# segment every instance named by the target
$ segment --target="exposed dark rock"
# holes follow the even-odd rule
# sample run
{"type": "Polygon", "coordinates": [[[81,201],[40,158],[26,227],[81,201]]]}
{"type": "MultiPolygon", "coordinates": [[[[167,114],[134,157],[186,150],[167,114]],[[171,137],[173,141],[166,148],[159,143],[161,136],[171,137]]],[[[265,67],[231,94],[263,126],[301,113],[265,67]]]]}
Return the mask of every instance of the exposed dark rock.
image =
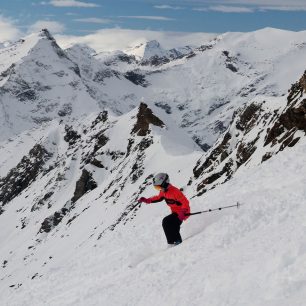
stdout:
{"type": "Polygon", "coordinates": [[[64,137],[64,140],[70,144],[68,145],[73,145],[82,137],[70,126],[66,125],[65,127],[65,131],[66,133],[64,137]]]}
{"type": "Polygon", "coordinates": [[[215,111],[216,110],[229,103],[231,102],[228,100],[224,100],[226,101],[219,101],[214,104],[210,107],[208,112],[207,115],[209,115],[215,111]]]}
{"type": "Polygon", "coordinates": [[[132,169],[129,176],[131,179],[132,183],[134,183],[142,176],[144,172],[143,161],[143,156],[142,154],[138,154],[136,160],[135,158],[135,163],[133,164],[132,169]]]}
{"type": "Polygon", "coordinates": [[[288,104],[293,103],[291,102],[297,101],[301,96],[302,98],[303,93],[306,92],[306,70],[303,75],[299,81],[293,84],[292,85],[287,98],[288,104]]]}
{"type": "Polygon", "coordinates": [[[109,138],[108,137],[104,135],[104,131],[103,131],[99,133],[96,137],[97,140],[94,148],[94,152],[93,153],[97,152],[99,149],[106,145],[109,140],[109,138]]]}
{"type": "Polygon", "coordinates": [[[85,169],[83,169],[82,174],[80,178],[76,183],[76,187],[73,198],[71,200],[73,204],[75,202],[80,198],[86,193],[96,188],[97,186],[97,184],[92,177],[92,174],[88,171],[85,169]]]}
{"type": "Polygon", "coordinates": [[[101,112],[100,112],[96,119],[93,121],[91,126],[92,128],[96,126],[97,124],[101,122],[104,123],[108,120],[108,113],[107,111],[103,111],[101,112]]]}
{"type": "Polygon", "coordinates": [[[207,190],[205,187],[212,184],[219,179],[225,174],[226,174],[226,177],[223,182],[227,181],[228,180],[232,177],[233,172],[232,168],[233,164],[233,162],[230,158],[229,161],[225,163],[225,164],[221,171],[217,172],[213,172],[212,174],[208,176],[197,186],[197,191],[199,192],[198,196],[199,195],[203,194],[207,190]]]}
{"type": "Polygon", "coordinates": [[[222,53],[226,58],[225,65],[226,63],[226,68],[227,68],[233,72],[235,73],[238,72],[238,68],[233,64],[238,60],[234,57],[232,57],[230,56],[228,51],[223,51],[222,53]]]}
{"type": "Polygon", "coordinates": [[[273,155],[271,152],[267,152],[263,155],[261,163],[262,162],[263,162],[271,158],[273,155]]]}
{"type": "Polygon", "coordinates": [[[103,84],[104,80],[110,78],[114,76],[118,77],[119,75],[118,73],[114,71],[109,69],[107,69],[100,71],[96,72],[95,77],[94,75],[93,81],[98,83],[103,84]]]}
{"type": "Polygon", "coordinates": [[[40,228],[39,233],[43,233],[43,232],[47,233],[49,232],[60,223],[65,215],[67,214],[68,210],[69,209],[63,208],[61,210],[57,211],[52,215],[46,218],[42,223],[40,228]]]}
{"type": "Polygon", "coordinates": [[[228,131],[224,136],[222,141],[210,154],[205,160],[204,163],[201,164],[200,160],[194,169],[193,170],[194,177],[197,178],[206,170],[221,156],[221,158],[220,162],[221,162],[229,155],[226,151],[227,147],[228,149],[230,139],[233,137],[231,135],[228,131]]]}
{"type": "Polygon", "coordinates": [[[273,126],[270,130],[265,140],[265,146],[271,143],[273,145],[277,142],[277,138],[287,131],[295,130],[303,130],[306,134],[306,99],[299,101],[296,94],[298,93],[298,97],[300,97],[300,92],[304,93],[302,92],[306,89],[300,84],[300,81],[302,85],[306,77],[305,73],[299,82],[292,85],[290,93],[288,97],[288,106],[275,122],[273,126]]]}
{"type": "Polygon", "coordinates": [[[239,117],[239,119],[236,124],[236,128],[241,131],[243,131],[246,133],[252,129],[258,118],[260,113],[261,107],[261,105],[259,104],[252,103],[245,108],[243,112],[239,117]]]}
{"type": "Polygon", "coordinates": [[[149,84],[146,80],[144,75],[139,72],[131,71],[129,71],[124,74],[124,77],[133,83],[137,85],[139,85],[143,87],[147,87],[149,84]]]}
{"type": "Polygon", "coordinates": [[[118,58],[121,62],[125,62],[129,64],[130,64],[134,63],[136,59],[135,60],[135,56],[131,55],[124,54],[120,54],[119,53],[118,58]]]}
{"type": "Polygon", "coordinates": [[[192,138],[199,147],[205,152],[206,152],[212,147],[206,143],[202,143],[202,141],[198,136],[194,135],[192,138]]]}
{"type": "Polygon", "coordinates": [[[130,155],[132,147],[135,141],[133,138],[130,138],[128,142],[127,150],[126,155],[126,157],[130,155]]]}
{"type": "Polygon", "coordinates": [[[95,166],[99,168],[105,168],[101,161],[100,161],[95,158],[90,162],[90,163],[95,166]]]}
{"type": "Polygon", "coordinates": [[[67,103],[66,104],[65,103],[59,111],[58,110],[58,115],[61,117],[63,117],[71,115],[72,111],[72,105],[67,103]]]}
{"type": "Polygon", "coordinates": [[[147,138],[143,138],[140,142],[135,148],[135,150],[143,151],[147,149],[152,143],[153,145],[153,137],[145,137],[147,138]]]}
{"type": "Polygon", "coordinates": [[[258,136],[256,139],[249,143],[240,142],[240,143],[237,148],[237,165],[238,167],[246,162],[252,155],[256,150],[257,149],[256,144],[259,138],[258,136]]]}
{"type": "Polygon", "coordinates": [[[159,118],[155,116],[150,108],[148,108],[147,104],[143,103],[141,103],[139,107],[138,113],[137,116],[137,121],[132,130],[132,133],[137,133],[138,136],[146,136],[149,132],[149,125],[152,124],[156,126],[162,127],[166,126],[165,125],[159,118]]]}
{"type": "Polygon", "coordinates": [[[155,55],[146,60],[142,60],[141,63],[141,65],[145,66],[149,65],[154,66],[160,66],[162,65],[170,62],[170,59],[168,57],[162,56],[164,57],[160,57],[156,55],[155,55]]]}
{"type": "Polygon", "coordinates": [[[171,106],[164,102],[155,102],[154,104],[158,107],[162,108],[167,114],[171,114],[172,113],[171,110],[171,106]]]}
{"type": "Polygon", "coordinates": [[[7,77],[10,76],[10,75],[15,73],[15,66],[17,66],[13,63],[14,64],[11,64],[9,68],[4,71],[0,74],[0,80],[2,80],[7,77]]]}
{"type": "Polygon", "coordinates": [[[236,72],[234,73],[238,72],[238,70],[232,63],[226,63],[226,68],[227,68],[233,72],[236,72]]]}
{"type": "Polygon", "coordinates": [[[207,50],[209,50],[213,48],[213,45],[211,44],[207,44],[209,45],[202,45],[194,50],[198,51],[203,52],[207,50]]]}
{"type": "Polygon", "coordinates": [[[51,196],[55,193],[52,191],[51,191],[47,193],[43,196],[44,197],[37,202],[37,203],[32,206],[31,211],[32,212],[39,209],[39,208],[43,206],[48,199],[52,197],[51,196]]]}
{"type": "Polygon", "coordinates": [[[51,231],[53,229],[59,224],[67,213],[73,209],[75,204],[73,204],[87,192],[92,190],[96,188],[97,186],[96,182],[94,181],[90,172],[89,172],[85,169],[83,169],[82,174],[80,178],[76,183],[76,187],[73,198],[72,197],[71,201],[67,202],[64,207],[57,211],[52,215],[46,218],[45,219],[42,223],[40,228],[39,233],[43,233],[43,232],[47,233],[51,231]]]}
{"type": "Polygon", "coordinates": [[[220,133],[220,134],[224,132],[227,128],[222,121],[218,120],[217,119],[214,123],[215,127],[214,126],[214,130],[216,133],[220,133]]]}
{"type": "Polygon", "coordinates": [[[36,144],[29,152],[28,156],[24,156],[17,166],[10,171],[5,178],[0,179],[0,202],[3,205],[7,204],[10,201],[17,196],[32,183],[36,179],[45,163],[52,155],[43,147],[39,144],[36,144]]]}

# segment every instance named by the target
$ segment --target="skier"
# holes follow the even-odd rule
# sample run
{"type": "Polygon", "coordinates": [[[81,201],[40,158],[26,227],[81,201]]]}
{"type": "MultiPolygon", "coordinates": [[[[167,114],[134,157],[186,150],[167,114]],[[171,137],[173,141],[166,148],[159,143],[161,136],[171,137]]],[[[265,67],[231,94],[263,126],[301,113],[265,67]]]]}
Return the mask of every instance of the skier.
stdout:
{"type": "Polygon", "coordinates": [[[153,184],[155,188],[160,191],[158,195],[148,198],[142,197],[137,202],[142,202],[147,204],[159,202],[165,200],[167,204],[170,208],[172,213],[163,219],[162,224],[166,237],[167,241],[169,245],[177,245],[181,243],[182,239],[180,233],[180,227],[183,221],[190,217],[186,214],[190,213],[189,201],[185,196],[179,189],[174,186],[170,184],[168,174],[164,173],[158,173],[153,179],[153,184]]]}

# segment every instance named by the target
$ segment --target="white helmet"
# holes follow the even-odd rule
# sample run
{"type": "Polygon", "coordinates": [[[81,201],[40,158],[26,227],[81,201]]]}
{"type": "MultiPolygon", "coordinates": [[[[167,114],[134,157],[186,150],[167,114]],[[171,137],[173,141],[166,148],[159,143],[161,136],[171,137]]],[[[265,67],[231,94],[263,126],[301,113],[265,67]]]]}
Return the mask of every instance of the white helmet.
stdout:
{"type": "Polygon", "coordinates": [[[170,181],[169,178],[168,174],[164,173],[159,173],[155,175],[153,179],[153,185],[156,186],[160,186],[164,188],[166,188],[168,185],[170,181]]]}

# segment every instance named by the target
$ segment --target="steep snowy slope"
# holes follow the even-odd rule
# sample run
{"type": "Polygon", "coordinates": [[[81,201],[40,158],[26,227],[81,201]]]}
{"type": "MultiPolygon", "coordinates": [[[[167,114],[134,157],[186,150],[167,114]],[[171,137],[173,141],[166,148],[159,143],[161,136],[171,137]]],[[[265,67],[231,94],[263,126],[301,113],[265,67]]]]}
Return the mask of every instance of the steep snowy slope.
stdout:
{"type": "MultiPolygon", "coordinates": [[[[46,266],[45,262],[64,253],[69,254],[75,249],[81,247],[82,243],[91,240],[94,244],[117,228],[132,222],[141,206],[136,202],[139,195],[151,189],[152,174],[158,171],[165,171],[165,166],[173,178],[177,175],[177,183],[184,186],[192,173],[192,166],[201,155],[201,150],[168,119],[167,125],[149,109],[146,104],[141,103],[139,108],[119,117],[114,117],[105,111],[99,114],[92,114],[83,121],[69,126],[54,120],[48,127],[40,130],[41,138],[19,162],[16,166],[8,171],[5,164],[1,166],[0,171],[4,168],[7,172],[6,176],[0,179],[1,229],[0,239],[2,271],[1,289],[13,284],[15,288],[33,278],[43,275],[42,268],[46,266]],[[77,228],[81,229],[81,234],[74,231],[77,228]]],[[[11,148],[19,145],[19,138],[11,142],[11,148]]],[[[7,152],[7,148],[2,148],[0,152],[4,157],[7,152]]],[[[52,264],[44,270],[48,273],[49,268],[57,266],[52,264]]],[[[35,130],[32,139],[37,139],[35,130]]]]}
{"type": "MultiPolygon", "coordinates": [[[[131,214],[129,221],[118,224],[113,231],[99,232],[108,225],[120,209],[114,207],[127,205],[122,200],[130,198],[125,196],[115,203],[99,196],[98,187],[78,201],[68,225],[66,220],[47,235],[37,235],[37,240],[28,245],[29,238],[27,232],[37,233],[39,224],[28,224],[22,235],[7,222],[21,207],[22,203],[14,202],[15,209],[10,208],[6,212],[5,232],[2,237],[3,269],[4,275],[1,279],[1,295],[7,305],[112,305],[185,305],[272,306],[303,305],[306,295],[306,275],[302,267],[306,262],[305,234],[305,196],[306,162],[305,157],[306,143],[304,138],[293,147],[285,150],[254,169],[247,170],[221,186],[207,193],[204,198],[198,198],[191,203],[193,210],[232,204],[238,201],[244,204],[241,208],[192,217],[184,223],[182,233],[185,240],[183,244],[174,248],[166,249],[160,222],[168,210],[162,203],[138,208],[137,214],[131,214]],[[19,248],[9,252],[18,239],[19,248]]],[[[172,171],[172,182],[180,184],[176,177],[172,171]]],[[[144,194],[153,194],[148,180],[148,189],[144,194]]],[[[181,177],[188,174],[182,170],[181,177]]],[[[168,161],[161,164],[169,166],[168,161]]],[[[125,195],[131,194],[127,189],[125,195]]]]}

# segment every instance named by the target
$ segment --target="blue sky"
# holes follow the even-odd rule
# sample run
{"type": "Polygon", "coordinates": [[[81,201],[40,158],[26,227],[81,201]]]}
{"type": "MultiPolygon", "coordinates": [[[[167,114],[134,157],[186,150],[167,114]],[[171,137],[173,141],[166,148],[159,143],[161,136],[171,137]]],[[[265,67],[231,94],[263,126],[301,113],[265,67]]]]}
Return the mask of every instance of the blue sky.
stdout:
{"type": "Polygon", "coordinates": [[[132,29],[144,29],[170,31],[205,32],[250,31],[265,27],[273,27],[298,31],[306,29],[306,0],[289,0],[263,1],[259,0],[239,1],[231,1],[227,0],[221,1],[179,1],[115,0],[84,0],[80,1],[72,0],[28,0],[0,0],[0,13],[2,17],[12,21],[15,26],[23,31],[38,21],[50,21],[58,23],[58,31],[74,35],[94,31],[98,29],[116,27],[132,29]]]}
{"type": "Polygon", "coordinates": [[[45,0],[0,0],[0,41],[7,39],[14,39],[21,35],[47,27],[54,34],[74,36],[88,35],[104,29],[121,29],[154,31],[222,33],[229,31],[239,31],[244,32],[251,31],[266,27],[271,27],[297,31],[306,30],[306,0],[213,0],[209,1],[203,0],[163,0],[159,1],[154,0],[45,0]]]}

